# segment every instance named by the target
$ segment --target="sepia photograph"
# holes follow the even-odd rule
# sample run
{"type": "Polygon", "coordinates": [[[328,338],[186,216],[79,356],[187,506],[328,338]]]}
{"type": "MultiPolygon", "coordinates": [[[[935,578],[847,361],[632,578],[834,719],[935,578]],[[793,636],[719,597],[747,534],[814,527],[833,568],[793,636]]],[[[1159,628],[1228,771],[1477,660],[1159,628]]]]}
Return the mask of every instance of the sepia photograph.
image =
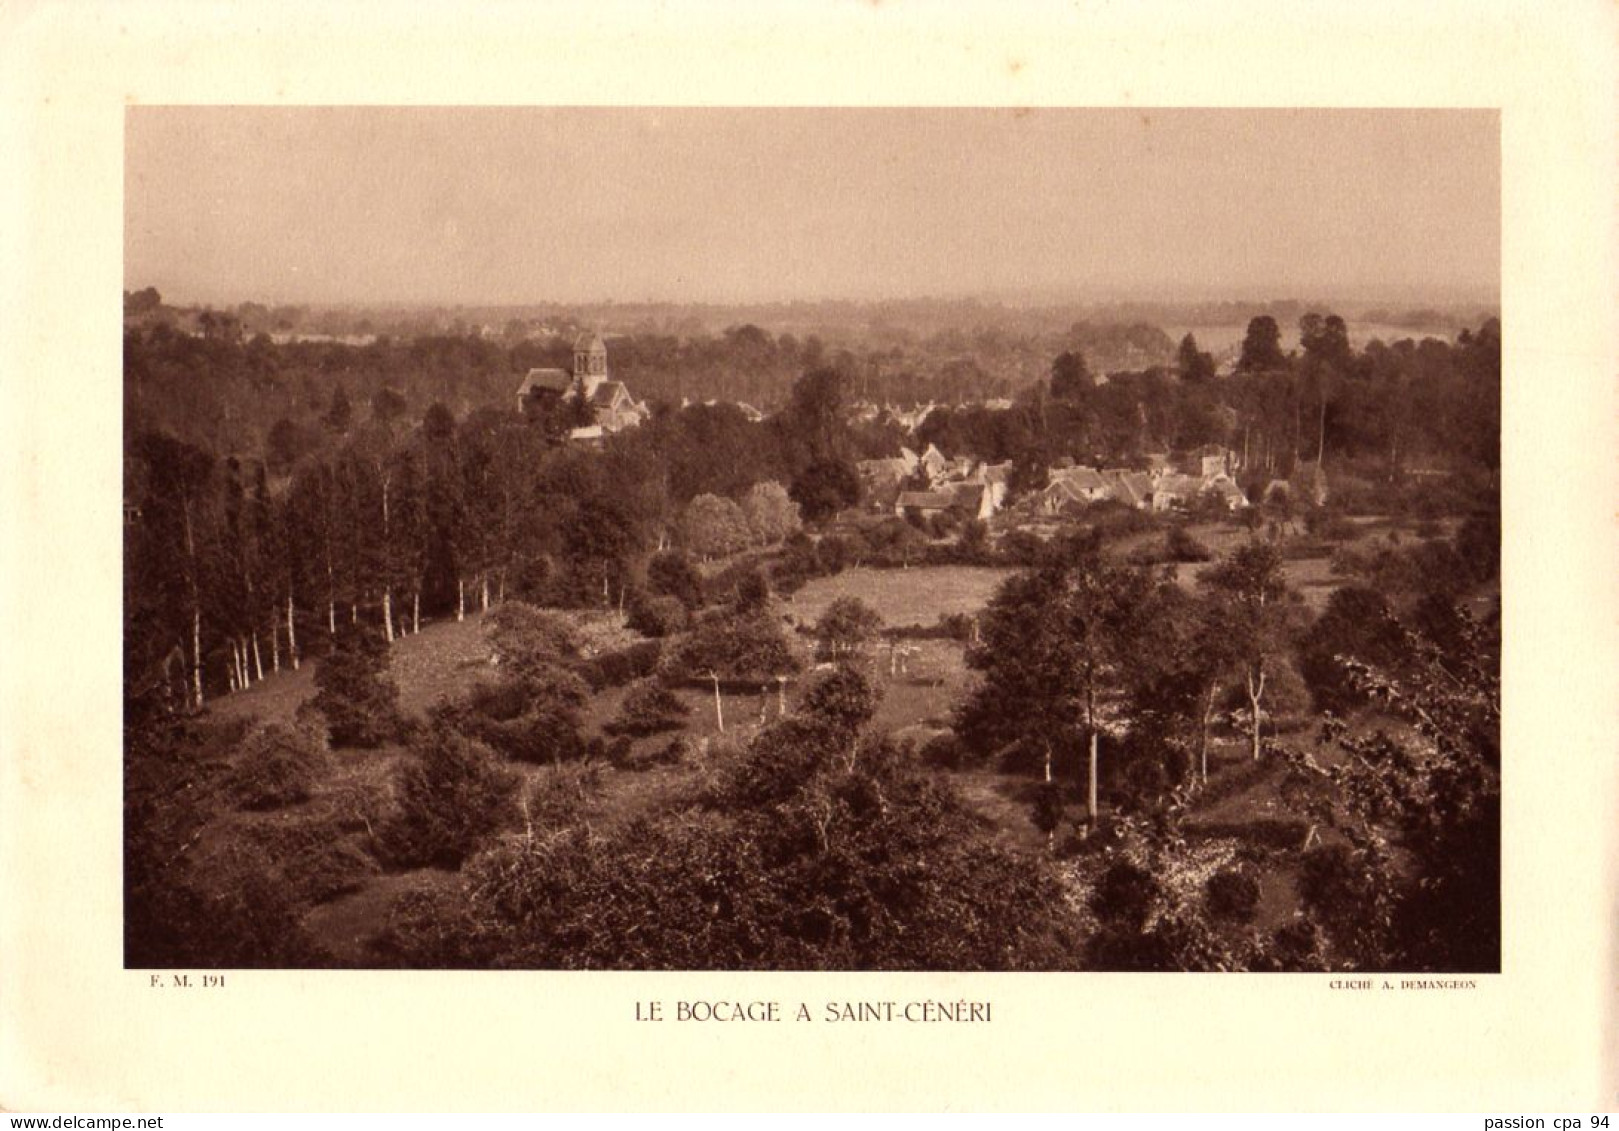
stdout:
{"type": "Polygon", "coordinates": [[[1503,970],[1502,945],[1502,136],[1496,109],[783,108],[134,105],[125,110],[122,332],[123,965],[132,969],[1401,973],[1437,989],[1503,970]]]}

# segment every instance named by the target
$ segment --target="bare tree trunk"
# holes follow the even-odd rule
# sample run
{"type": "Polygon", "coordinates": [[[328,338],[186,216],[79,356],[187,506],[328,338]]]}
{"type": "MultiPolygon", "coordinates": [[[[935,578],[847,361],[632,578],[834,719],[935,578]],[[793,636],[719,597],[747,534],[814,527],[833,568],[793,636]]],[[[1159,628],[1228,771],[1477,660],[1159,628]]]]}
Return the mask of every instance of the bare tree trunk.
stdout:
{"type": "Polygon", "coordinates": [[[270,626],[272,650],[272,672],[280,673],[280,655],[279,638],[280,634],[279,627],[272,616],[270,626]]]}
{"type": "Polygon", "coordinates": [[[1250,670],[1247,679],[1247,688],[1252,714],[1251,729],[1252,759],[1258,761],[1261,753],[1261,724],[1260,703],[1264,688],[1266,677],[1261,671],[1256,682],[1254,675],[1250,670]]]}
{"type": "Polygon", "coordinates": [[[419,589],[413,591],[412,602],[412,634],[418,634],[420,630],[420,594],[419,589]]]}
{"type": "Polygon", "coordinates": [[[465,589],[464,580],[458,577],[457,585],[458,589],[457,622],[464,621],[465,615],[465,589]]]}
{"type": "Polygon", "coordinates": [[[724,728],[722,702],[719,677],[715,674],[711,674],[714,686],[717,731],[723,734],[724,728]]]}
{"type": "Polygon", "coordinates": [[[1098,783],[1099,737],[1096,728],[1091,726],[1089,738],[1088,781],[1087,806],[1089,822],[1094,825],[1098,819],[1098,783]]]}
{"type": "Polygon", "coordinates": [[[252,647],[256,679],[261,682],[264,678],[264,672],[257,632],[255,628],[252,633],[252,647]]]}
{"type": "Polygon", "coordinates": [[[391,597],[391,591],[384,588],[382,604],[382,610],[384,615],[385,633],[386,639],[390,644],[394,642],[395,636],[392,618],[391,597]]]}
{"type": "Polygon", "coordinates": [[[480,581],[481,587],[481,609],[487,611],[490,606],[490,591],[487,574],[483,574],[480,581]]]}
{"type": "Polygon", "coordinates": [[[294,671],[298,670],[300,665],[299,655],[297,649],[295,637],[294,618],[294,602],[289,592],[287,603],[287,626],[289,642],[289,655],[294,671]]]}
{"type": "Polygon", "coordinates": [[[1321,389],[1318,435],[1317,469],[1321,469],[1324,456],[1325,427],[1326,390],[1324,382],[1321,389]]]}
{"type": "Polygon", "coordinates": [[[194,603],[192,625],[192,651],[193,655],[192,670],[193,695],[195,708],[200,710],[204,703],[204,697],[202,677],[202,661],[200,649],[200,607],[194,603]]]}
{"type": "Polygon", "coordinates": [[[328,606],[328,612],[329,634],[335,636],[335,600],[329,599],[328,606]]]}

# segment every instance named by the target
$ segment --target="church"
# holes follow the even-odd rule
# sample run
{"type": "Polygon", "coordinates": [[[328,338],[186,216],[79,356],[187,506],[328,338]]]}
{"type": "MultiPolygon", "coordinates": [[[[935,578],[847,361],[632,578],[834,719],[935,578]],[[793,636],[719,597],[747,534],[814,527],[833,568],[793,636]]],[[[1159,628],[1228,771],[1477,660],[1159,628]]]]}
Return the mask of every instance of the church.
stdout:
{"type": "Polygon", "coordinates": [[[575,340],[573,372],[557,368],[532,368],[524,378],[517,391],[517,409],[520,414],[526,413],[544,398],[576,397],[589,408],[594,423],[571,430],[571,439],[593,439],[639,425],[650,415],[648,406],[635,400],[623,382],[609,379],[606,344],[598,333],[586,333],[575,340]]]}

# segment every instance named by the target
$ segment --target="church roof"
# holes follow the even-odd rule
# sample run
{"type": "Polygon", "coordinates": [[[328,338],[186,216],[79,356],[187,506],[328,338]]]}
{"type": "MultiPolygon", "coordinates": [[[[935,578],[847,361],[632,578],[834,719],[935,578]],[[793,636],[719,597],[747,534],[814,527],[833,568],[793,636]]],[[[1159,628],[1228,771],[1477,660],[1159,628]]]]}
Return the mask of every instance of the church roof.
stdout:
{"type": "Polygon", "coordinates": [[[594,406],[609,407],[616,403],[620,398],[631,399],[624,383],[619,381],[603,381],[596,388],[590,401],[594,406]]]}
{"type": "Polygon", "coordinates": [[[537,389],[543,389],[559,392],[565,392],[572,386],[572,377],[567,371],[557,368],[531,368],[519,386],[518,394],[526,396],[537,389]]]}
{"type": "Polygon", "coordinates": [[[605,351],[605,344],[599,333],[587,332],[579,335],[576,340],[574,346],[575,351],[605,351]]]}

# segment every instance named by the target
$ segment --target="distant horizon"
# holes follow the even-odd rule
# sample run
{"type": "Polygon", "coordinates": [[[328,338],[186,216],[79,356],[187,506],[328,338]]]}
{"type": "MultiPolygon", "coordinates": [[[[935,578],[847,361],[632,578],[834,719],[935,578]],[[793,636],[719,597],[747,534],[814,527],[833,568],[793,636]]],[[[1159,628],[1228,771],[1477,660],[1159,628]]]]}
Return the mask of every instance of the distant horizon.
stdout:
{"type": "Polygon", "coordinates": [[[176,295],[152,283],[136,283],[125,288],[132,293],[150,286],[158,290],[166,307],[224,310],[251,303],[269,307],[296,307],[314,310],[373,310],[402,311],[458,309],[475,310],[561,309],[596,307],[667,307],[701,309],[754,308],[831,305],[875,306],[914,303],[965,303],[1023,311],[1121,306],[1191,307],[1209,305],[1259,307],[1287,303],[1309,306],[1349,305],[1358,308],[1386,308],[1393,312],[1406,313],[1426,308],[1444,312],[1500,309],[1499,295],[1457,293],[1311,294],[1279,292],[1262,297],[1258,294],[1159,295],[1149,292],[1090,295],[1021,297],[996,293],[904,294],[876,296],[838,295],[730,300],[715,298],[689,300],[672,297],[507,300],[491,301],[435,299],[311,299],[249,295],[240,297],[176,295]]]}
{"type": "Polygon", "coordinates": [[[154,288],[179,305],[487,307],[638,305],[749,306],[823,302],[970,301],[1020,306],[1298,301],[1498,306],[1500,292],[1500,115],[1476,110],[396,108],[141,107],[126,112],[125,288],[154,288]]]}

